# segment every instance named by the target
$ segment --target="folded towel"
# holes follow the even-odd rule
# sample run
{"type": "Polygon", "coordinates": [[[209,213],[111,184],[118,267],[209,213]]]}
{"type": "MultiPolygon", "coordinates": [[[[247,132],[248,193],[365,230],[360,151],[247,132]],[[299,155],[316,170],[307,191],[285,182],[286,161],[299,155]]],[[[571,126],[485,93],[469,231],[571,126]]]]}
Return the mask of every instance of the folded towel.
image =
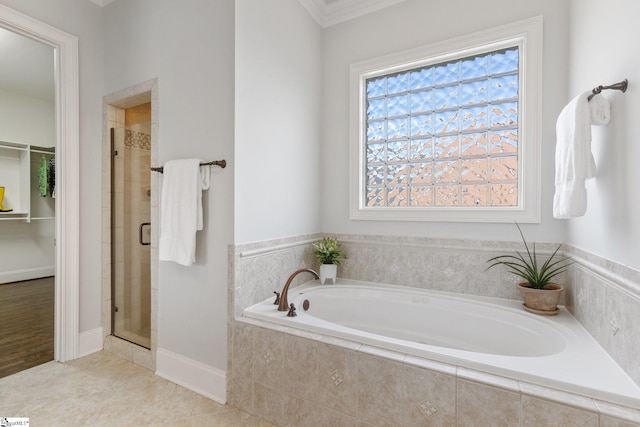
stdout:
{"type": "Polygon", "coordinates": [[[209,167],[200,167],[200,159],[170,160],[165,164],[161,198],[161,209],[159,251],[159,260],[172,261],[182,265],[189,266],[195,262],[196,242],[196,231],[203,229],[202,196],[202,190],[209,189],[210,171],[209,167]]]}
{"type": "Polygon", "coordinates": [[[593,97],[591,101],[587,100],[592,91],[586,91],[569,102],[559,115],[556,125],[557,140],[555,158],[556,166],[555,187],[556,187],[553,204],[553,214],[555,218],[573,218],[585,215],[587,204],[587,196],[585,184],[585,180],[594,177],[596,171],[595,162],[591,150],[591,124],[608,124],[610,113],[610,106],[607,100],[600,96],[593,97]]]}

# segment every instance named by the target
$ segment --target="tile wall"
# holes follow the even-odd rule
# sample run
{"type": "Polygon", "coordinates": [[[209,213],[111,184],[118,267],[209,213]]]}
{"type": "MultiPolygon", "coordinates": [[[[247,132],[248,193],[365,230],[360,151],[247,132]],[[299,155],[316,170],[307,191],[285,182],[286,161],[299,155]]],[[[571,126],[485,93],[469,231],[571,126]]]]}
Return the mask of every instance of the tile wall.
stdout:
{"type": "MultiPolygon", "coordinates": [[[[139,225],[150,222],[150,143],[151,137],[148,123],[129,125],[124,129],[117,129],[118,133],[124,130],[124,146],[117,149],[121,154],[114,159],[116,174],[124,174],[123,185],[126,191],[121,190],[115,194],[121,197],[126,195],[121,205],[116,203],[117,209],[124,212],[117,212],[117,232],[121,233],[116,252],[120,255],[118,272],[121,268],[124,274],[116,288],[121,293],[127,293],[117,299],[122,315],[116,317],[116,329],[122,337],[149,346],[150,340],[150,247],[139,244],[139,225]]],[[[142,230],[143,241],[150,241],[150,227],[146,226],[142,230]]]]}
{"type": "Polygon", "coordinates": [[[262,327],[261,322],[237,321],[234,326],[232,389],[229,395],[231,404],[279,426],[399,426],[569,426],[592,427],[640,425],[640,412],[592,399],[457,367],[345,342],[335,339],[325,340],[313,335],[262,327]]]}
{"type": "Polygon", "coordinates": [[[567,292],[566,306],[587,330],[638,385],[640,382],[640,271],[632,269],[578,249],[570,247],[566,252],[577,261],[570,271],[567,280],[570,286],[570,292],[567,292]]]}
{"type": "MultiPolygon", "coordinates": [[[[281,288],[289,274],[298,268],[315,266],[310,245],[320,235],[310,235],[291,239],[230,247],[230,305],[228,395],[231,404],[281,426],[329,425],[384,426],[456,425],[461,426],[494,425],[516,426],[567,425],[603,427],[640,425],[640,412],[579,396],[439,363],[285,328],[272,328],[259,321],[241,318],[242,308],[270,297],[273,291],[281,288]]],[[[339,277],[504,298],[521,299],[516,289],[517,278],[496,269],[485,271],[489,257],[521,247],[515,243],[461,240],[345,235],[337,235],[350,259],[339,268],[339,277]]],[[[565,304],[636,382],[640,383],[634,358],[640,338],[640,328],[631,321],[640,312],[638,287],[640,276],[637,272],[568,247],[578,263],[558,282],[566,287],[565,304]]],[[[537,246],[541,253],[549,253],[555,245],[541,244],[537,246]]]]}

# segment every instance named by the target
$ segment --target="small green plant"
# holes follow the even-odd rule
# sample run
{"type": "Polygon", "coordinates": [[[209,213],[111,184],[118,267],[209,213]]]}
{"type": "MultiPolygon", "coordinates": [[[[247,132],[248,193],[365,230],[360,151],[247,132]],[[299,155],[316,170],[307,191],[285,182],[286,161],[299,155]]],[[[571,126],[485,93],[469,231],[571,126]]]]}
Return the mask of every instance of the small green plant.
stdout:
{"type": "Polygon", "coordinates": [[[526,249],[526,256],[516,250],[516,255],[501,255],[492,258],[487,261],[492,264],[487,267],[487,270],[497,265],[502,265],[506,267],[508,271],[528,282],[533,289],[542,289],[551,282],[551,279],[564,272],[573,261],[569,257],[555,258],[561,246],[560,244],[548,259],[542,264],[538,263],[534,241],[532,251],[530,251],[522,231],[517,223],[516,224],[526,249]]]}
{"type": "Polygon", "coordinates": [[[331,264],[340,265],[341,260],[348,259],[337,240],[331,237],[326,237],[311,245],[315,248],[314,255],[320,264],[331,264]]]}

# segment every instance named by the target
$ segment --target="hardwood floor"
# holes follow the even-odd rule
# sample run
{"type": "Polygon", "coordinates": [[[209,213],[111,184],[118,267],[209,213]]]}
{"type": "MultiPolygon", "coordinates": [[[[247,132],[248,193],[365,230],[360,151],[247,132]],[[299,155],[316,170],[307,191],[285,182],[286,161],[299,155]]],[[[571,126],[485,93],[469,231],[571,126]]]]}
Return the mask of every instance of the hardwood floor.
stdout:
{"type": "Polygon", "coordinates": [[[54,277],[39,279],[0,285],[0,378],[4,377],[47,362],[53,360],[54,352],[54,277]]]}

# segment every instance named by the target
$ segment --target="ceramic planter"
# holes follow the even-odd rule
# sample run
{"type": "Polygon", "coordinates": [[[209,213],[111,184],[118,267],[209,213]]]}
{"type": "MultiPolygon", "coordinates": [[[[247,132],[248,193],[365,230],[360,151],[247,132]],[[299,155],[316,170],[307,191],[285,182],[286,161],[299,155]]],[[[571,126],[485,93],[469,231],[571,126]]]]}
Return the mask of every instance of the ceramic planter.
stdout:
{"type": "Polygon", "coordinates": [[[5,187],[0,187],[0,212],[11,212],[12,210],[13,209],[3,207],[3,203],[5,191],[5,187]]]}
{"type": "Polygon", "coordinates": [[[533,313],[543,315],[556,315],[559,311],[557,304],[564,289],[558,285],[550,284],[541,289],[531,288],[528,282],[524,282],[517,285],[524,301],[523,307],[526,310],[533,313]]]}
{"type": "Polygon", "coordinates": [[[337,271],[337,265],[333,264],[321,264],[319,273],[321,284],[324,284],[327,279],[331,280],[334,285],[336,281],[337,271]]]}

